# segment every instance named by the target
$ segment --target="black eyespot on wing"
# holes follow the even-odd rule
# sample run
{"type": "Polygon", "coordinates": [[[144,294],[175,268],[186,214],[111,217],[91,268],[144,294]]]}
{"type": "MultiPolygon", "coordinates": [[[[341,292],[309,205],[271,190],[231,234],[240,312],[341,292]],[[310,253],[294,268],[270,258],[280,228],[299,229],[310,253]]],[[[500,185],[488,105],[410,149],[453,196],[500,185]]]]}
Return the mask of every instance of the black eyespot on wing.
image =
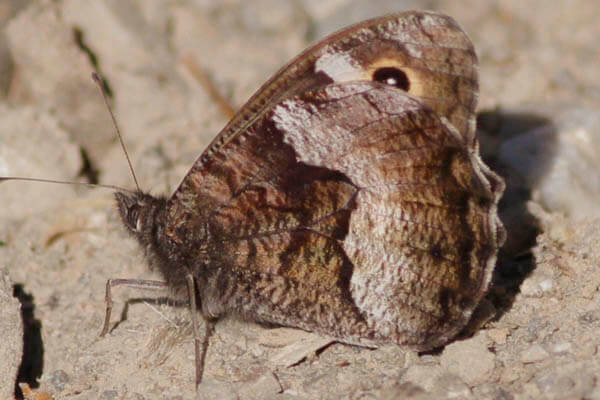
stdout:
{"type": "Polygon", "coordinates": [[[396,87],[400,89],[405,91],[409,91],[410,87],[410,82],[405,72],[400,69],[393,67],[383,67],[374,71],[373,76],[373,80],[391,86],[396,87]]]}

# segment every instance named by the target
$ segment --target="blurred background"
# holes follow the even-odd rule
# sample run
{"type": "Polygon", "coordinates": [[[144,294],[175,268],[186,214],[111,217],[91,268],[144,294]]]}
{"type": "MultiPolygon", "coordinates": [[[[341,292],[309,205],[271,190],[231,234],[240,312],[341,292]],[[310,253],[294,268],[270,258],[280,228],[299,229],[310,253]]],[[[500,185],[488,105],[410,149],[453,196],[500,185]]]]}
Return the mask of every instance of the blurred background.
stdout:
{"type": "MultiPolygon", "coordinates": [[[[295,368],[279,370],[269,363],[275,353],[290,344],[265,337],[264,328],[237,322],[219,324],[209,362],[206,393],[220,398],[385,398],[440,398],[455,393],[460,398],[600,398],[600,363],[594,359],[600,340],[593,334],[600,326],[598,227],[600,188],[600,52],[598,48],[600,8],[592,1],[549,2],[538,0],[405,1],[299,0],[188,0],[156,1],[128,0],[0,0],[0,175],[74,180],[134,187],[101,95],[89,76],[95,68],[106,80],[106,86],[142,188],[157,193],[171,194],[204,148],[229,119],[209,91],[212,86],[236,109],[279,68],[311,43],[348,24],[393,11],[424,8],[452,15],[473,40],[480,60],[479,134],[484,157],[509,183],[501,210],[509,235],[498,265],[495,285],[482,312],[486,329],[469,339],[447,346],[443,352],[418,356],[396,349],[372,351],[336,345],[295,368]]],[[[0,273],[5,275],[6,306],[0,312],[18,315],[3,329],[18,333],[19,319],[37,332],[22,380],[62,398],[193,398],[191,343],[185,311],[138,303],[111,337],[97,340],[103,314],[104,281],[117,277],[151,277],[135,247],[118,227],[110,192],[7,181],[0,188],[0,273]],[[20,316],[11,294],[18,284],[29,316],[20,316]]],[[[4,349],[21,366],[19,345],[4,349]]],[[[133,296],[124,292],[123,301],[133,296]]]]}

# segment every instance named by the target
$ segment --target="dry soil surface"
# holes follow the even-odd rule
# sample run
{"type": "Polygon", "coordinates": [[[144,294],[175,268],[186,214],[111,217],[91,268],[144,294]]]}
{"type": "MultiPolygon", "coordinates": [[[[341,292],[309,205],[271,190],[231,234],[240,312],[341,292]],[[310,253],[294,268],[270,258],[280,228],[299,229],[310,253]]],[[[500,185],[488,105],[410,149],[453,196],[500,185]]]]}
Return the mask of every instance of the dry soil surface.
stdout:
{"type": "MultiPolygon", "coordinates": [[[[598,7],[594,1],[549,2],[540,0],[399,1],[301,0],[294,1],[128,0],[73,0],[43,1],[5,0],[0,3],[0,175],[89,180],[132,188],[133,184],[99,91],[89,77],[94,65],[106,77],[115,110],[141,186],[155,193],[170,193],[228,118],[189,66],[197,65],[230,103],[240,106],[274,71],[311,42],[344,25],[378,14],[406,9],[432,9],[452,15],[471,36],[480,57],[479,131],[485,159],[507,179],[508,187],[501,209],[509,236],[498,262],[492,289],[479,310],[472,330],[437,352],[418,354],[392,345],[373,350],[337,344],[322,348],[324,339],[295,330],[270,328],[230,319],[219,322],[209,344],[201,397],[220,399],[431,399],[600,399],[600,296],[599,203],[600,195],[600,66],[598,7]]],[[[158,278],[149,272],[137,246],[126,234],[118,219],[110,190],[5,181],[0,188],[0,307],[2,332],[24,333],[25,347],[7,333],[0,350],[8,362],[1,368],[0,397],[12,397],[18,359],[23,357],[18,380],[59,399],[194,399],[192,338],[187,309],[156,301],[147,293],[118,288],[113,323],[121,321],[105,338],[98,338],[104,315],[105,280],[118,277],[158,278]],[[12,294],[21,301],[21,316],[12,294]]]]}

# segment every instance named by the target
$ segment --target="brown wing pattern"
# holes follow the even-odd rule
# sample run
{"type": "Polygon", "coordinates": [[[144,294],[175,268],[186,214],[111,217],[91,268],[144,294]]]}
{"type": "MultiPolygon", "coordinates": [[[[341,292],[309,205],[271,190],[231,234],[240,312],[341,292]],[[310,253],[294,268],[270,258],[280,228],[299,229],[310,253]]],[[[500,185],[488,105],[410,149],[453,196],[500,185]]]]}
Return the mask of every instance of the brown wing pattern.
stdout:
{"type": "MultiPolygon", "coordinates": [[[[453,19],[447,16],[428,12],[410,11],[372,19],[341,30],[307,49],[283,67],[256,92],[216,137],[193,165],[197,169],[214,157],[218,157],[223,146],[262,119],[273,105],[293,96],[329,83],[360,80],[373,81],[373,72],[388,67],[397,67],[402,69],[411,83],[408,93],[419,98],[439,114],[446,117],[470,141],[474,140],[475,123],[474,116],[478,95],[478,73],[477,58],[471,41],[453,19]]],[[[178,201],[185,188],[186,175],[180,188],[174,193],[171,203],[178,201]]],[[[187,176],[196,172],[193,168],[187,176]]]]}
{"type": "Polygon", "coordinates": [[[479,160],[474,137],[474,113],[477,97],[477,66],[472,44],[452,19],[435,14],[411,12],[368,21],[334,35],[306,51],[277,73],[246,105],[199,158],[169,202],[166,235],[175,243],[195,242],[192,269],[196,275],[204,312],[213,315],[232,310],[253,318],[320,332],[350,343],[370,344],[392,342],[424,349],[444,343],[461,329],[487,288],[503,230],[495,211],[504,183],[479,160]],[[378,72],[389,68],[400,70],[408,79],[402,90],[372,81],[378,72]],[[193,232],[204,232],[194,242],[193,232]]]}

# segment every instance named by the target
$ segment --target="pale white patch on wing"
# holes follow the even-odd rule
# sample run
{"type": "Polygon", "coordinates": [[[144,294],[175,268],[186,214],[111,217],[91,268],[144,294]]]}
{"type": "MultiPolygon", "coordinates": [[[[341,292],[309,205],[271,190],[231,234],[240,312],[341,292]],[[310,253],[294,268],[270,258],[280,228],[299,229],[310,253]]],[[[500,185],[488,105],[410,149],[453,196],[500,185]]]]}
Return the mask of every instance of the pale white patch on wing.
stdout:
{"type": "Polygon", "coordinates": [[[435,14],[433,14],[423,13],[420,18],[420,22],[423,27],[427,29],[432,29],[439,28],[441,21],[444,21],[445,19],[439,15],[435,14]]]}
{"type": "Polygon", "coordinates": [[[335,82],[350,81],[360,79],[362,72],[362,67],[347,53],[341,52],[331,48],[329,48],[315,61],[315,73],[323,72],[335,82]]]}
{"type": "Polygon", "coordinates": [[[407,28],[408,21],[403,21],[403,24],[399,24],[399,21],[395,20],[389,20],[385,27],[379,30],[379,35],[384,39],[397,41],[401,43],[410,43],[413,39],[413,32],[407,28]]]}
{"type": "Polygon", "coordinates": [[[423,54],[422,53],[421,46],[418,46],[414,44],[408,43],[404,45],[404,49],[408,52],[409,56],[415,58],[422,58],[423,54]]]}

